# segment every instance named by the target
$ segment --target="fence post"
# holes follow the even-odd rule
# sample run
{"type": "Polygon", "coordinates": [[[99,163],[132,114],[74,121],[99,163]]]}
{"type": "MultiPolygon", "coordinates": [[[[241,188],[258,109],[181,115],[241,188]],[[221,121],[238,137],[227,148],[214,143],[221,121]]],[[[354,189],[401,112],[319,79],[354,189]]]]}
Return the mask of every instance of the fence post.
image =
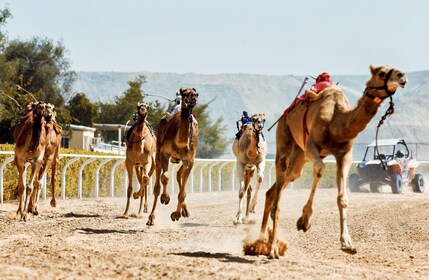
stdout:
{"type": "Polygon", "coordinates": [[[83,170],[85,166],[92,162],[96,160],[98,158],[91,158],[82,163],[82,164],[79,169],[78,180],[78,198],[81,199],[82,199],[82,188],[83,174],[83,170]]]}
{"type": "Polygon", "coordinates": [[[218,172],[218,191],[220,192],[222,189],[221,184],[222,186],[222,169],[232,161],[224,161],[222,165],[219,167],[218,172]]]}
{"type": "Polygon", "coordinates": [[[66,183],[66,171],[69,165],[73,163],[78,160],[79,160],[79,157],[75,157],[73,158],[64,164],[62,171],[62,176],[61,193],[61,198],[64,199],[65,199],[66,183]]]}
{"type": "Polygon", "coordinates": [[[111,197],[114,197],[114,176],[115,170],[119,164],[120,164],[125,161],[125,158],[121,159],[119,159],[112,167],[110,174],[110,180],[111,178],[110,185],[110,193],[111,197]]]}
{"type": "Polygon", "coordinates": [[[204,161],[202,164],[201,168],[200,166],[199,178],[200,176],[199,189],[200,193],[202,193],[203,187],[203,171],[205,167],[209,164],[210,164],[210,161],[204,161]]]}
{"type": "Polygon", "coordinates": [[[211,178],[212,178],[211,174],[212,168],[218,164],[220,163],[218,162],[214,161],[210,163],[208,171],[208,192],[211,193],[212,189],[211,178]]]}
{"type": "Polygon", "coordinates": [[[9,163],[14,160],[14,156],[12,156],[8,158],[0,165],[0,199],[0,203],[3,204],[4,193],[3,180],[3,174],[5,166],[9,163]]]}
{"type": "Polygon", "coordinates": [[[102,166],[114,158],[106,158],[97,166],[96,170],[95,187],[95,197],[98,198],[99,194],[99,173],[102,166]]]}

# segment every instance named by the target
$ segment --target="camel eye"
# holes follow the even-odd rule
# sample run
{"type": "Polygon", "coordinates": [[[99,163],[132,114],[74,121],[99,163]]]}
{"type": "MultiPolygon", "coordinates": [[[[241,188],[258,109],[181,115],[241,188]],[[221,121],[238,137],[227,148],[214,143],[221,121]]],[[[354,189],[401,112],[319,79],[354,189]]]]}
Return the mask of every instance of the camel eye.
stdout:
{"type": "Polygon", "coordinates": [[[405,75],[402,73],[398,73],[397,77],[398,75],[398,78],[401,78],[405,75]]]}
{"type": "Polygon", "coordinates": [[[380,78],[384,78],[385,74],[384,72],[380,72],[378,75],[380,78]]]}

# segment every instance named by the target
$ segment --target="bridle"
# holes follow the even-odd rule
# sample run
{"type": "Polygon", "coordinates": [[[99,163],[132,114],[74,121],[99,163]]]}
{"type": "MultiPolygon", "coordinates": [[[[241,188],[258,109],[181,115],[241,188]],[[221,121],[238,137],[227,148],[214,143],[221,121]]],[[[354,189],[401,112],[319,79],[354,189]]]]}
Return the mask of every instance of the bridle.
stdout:
{"type": "Polygon", "coordinates": [[[256,129],[255,124],[256,126],[257,121],[259,121],[260,117],[256,118],[258,119],[252,119],[252,128],[255,134],[256,140],[256,148],[258,152],[258,154],[260,154],[259,139],[259,135],[262,135],[263,140],[264,138],[264,134],[263,136],[262,130],[264,127],[265,121],[266,120],[262,119],[262,124],[263,124],[261,128],[260,129],[256,129]]]}
{"type": "Polygon", "coordinates": [[[387,85],[390,79],[394,69],[392,69],[394,68],[390,69],[386,75],[383,86],[373,87],[366,87],[364,93],[366,96],[374,100],[374,102],[379,103],[388,97],[392,99],[392,97],[395,93],[395,91],[391,91],[389,90],[387,85]],[[387,95],[383,97],[378,97],[371,94],[369,92],[370,89],[380,90],[384,90],[385,91],[387,95]]]}

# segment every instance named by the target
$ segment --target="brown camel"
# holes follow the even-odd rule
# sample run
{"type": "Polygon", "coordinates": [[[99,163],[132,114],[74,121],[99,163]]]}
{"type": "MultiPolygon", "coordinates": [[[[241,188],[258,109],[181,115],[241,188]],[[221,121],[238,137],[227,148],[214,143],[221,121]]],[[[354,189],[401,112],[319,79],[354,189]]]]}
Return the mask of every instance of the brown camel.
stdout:
{"type": "Polygon", "coordinates": [[[47,103],[46,106],[45,116],[46,126],[46,138],[47,138],[45,150],[43,158],[43,164],[34,182],[34,187],[31,198],[28,208],[28,212],[32,213],[34,215],[38,215],[37,204],[40,195],[41,185],[41,181],[43,177],[51,168],[51,193],[52,197],[50,203],[51,207],[56,207],[55,190],[56,167],[59,154],[62,135],[62,128],[56,123],[55,119],[56,113],[54,109],[54,105],[47,103]]]}
{"type": "Polygon", "coordinates": [[[13,136],[16,144],[15,147],[15,153],[14,162],[17,167],[19,175],[17,190],[19,198],[19,206],[17,212],[21,214],[21,218],[26,222],[29,203],[33,191],[34,183],[39,171],[43,164],[43,160],[48,140],[46,122],[45,118],[47,109],[46,108],[46,103],[42,102],[37,102],[32,104],[32,109],[18,124],[13,133],[13,136]],[[26,186],[26,180],[24,176],[25,164],[29,160],[32,166],[31,170],[30,183],[26,186]],[[23,199],[24,189],[26,189],[26,195],[24,205],[23,204],[23,199]]]}
{"type": "Polygon", "coordinates": [[[170,200],[169,194],[167,192],[167,188],[169,180],[168,168],[170,159],[172,163],[176,163],[183,162],[177,173],[177,181],[179,185],[178,204],[177,209],[170,215],[173,221],[179,220],[180,216],[189,217],[189,212],[185,202],[186,194],[186,185],[189,175],[194,164],[194,160],[197,149],[198,131],[198,124],[192,113],[192,111],[198,100],[198,94],[195,88],[181,88],[179,92],[182,98],[181,105],[181,110],[175,113],[170,120],[162,120],[158,129],[157,141],[156,164],[156,181],[154,187],[154,202],[152,210],[146,225],[154,225],[156,205],[162,182],[163,188],[163,192],[160,199],[161,203],[168,204],[170,200]]]}
{"type": "Polygon", "coordinates": [[[135,168],[140,187],[139,191],[134,193],[133,196],[136,199],[141,197],[140,205],[138,214],[141,214],[143,198],[145,198],[143,213],[147,213],[147,187],[149,183],[149,178],[153,175],[155,160],[154,156],[156,148],[156,138],[150,126],[146,120],[149,108],[149,104],[137,102],[137,114],[138,118],[137,120],[130,129],[127,134],[126,141],[126,160],[125,162],[128,175],[127,201],[125,212],[121,217],[128,218],[128,212],[130,203],[130,199],[133,188],[133,168],[135,168]]]}
{"type": "Polygon", "coordinates": [[[257,200],[257,196],[264,177],[263,173],[265,168],[265,159],[267,151],[267,144],[263,137],[262,130],[264,126],[266,118],[264,113],[250,115],[252,119],[252,124],[246,125],[240,138],[234,140],[232,148],[233,152],[237,159],[236,165],[237,177],[240,183],[239,196],[239,207],[234,224],[247,223],[250,211],[254,213],[257,200]],[[252,201],[250,201],[252,189],[250,183],[256,170],[257,174],[257,186],[252,201]],[[247,199],[245,219],[242,216],[242,201],[245,194],[247,194],[247,199]]]}
{"type": "Polygon", "coordinates": [[[354,140],[376,114],[383,100],[393,95],[398,87],[404,87],[407,81],[404,73],[388,66],[375,67],[370,65],[371,79],[367,82],[365,90],[356,107],[351,109],[347,98],[337,86],[331,86],[318,94],[322,95],[320,99],[308,104],[299,103],[287,116],[283,115],[279,120],[276,132],[276,181],[266,194],[265,206],[259,240],[252,245],[244,245],[245,251],[253,246],[254,251],[264,252],[271,258],[279,258],[278,226],[280,210],[279,206],[282,192],[288,184],[301,176],[303,167],[306,162],[311,162],[313,166],[313,182],[310,196],[302,211],[302,215],[297,222],[297,229],[305,232],[310,229],[313,210],[313,201],[317,185],[324,172],[325,166],[322,159],[329,155],[335,156],[337,167],[337,181],[338,192],[337,201],[340,217],[340,234],[341,250],[352,254],[358,252],[353,244],[348,230],[346,210],[348,203],[346,188],[346,179],[351,165],[354,140]],[[266,241],[265,235],[268,219],[270,212],[273,223],[273,234],[270,244],[266,244],[266,251],[262,248],[254,248],[256,243],[261,244],[266,241]]]}

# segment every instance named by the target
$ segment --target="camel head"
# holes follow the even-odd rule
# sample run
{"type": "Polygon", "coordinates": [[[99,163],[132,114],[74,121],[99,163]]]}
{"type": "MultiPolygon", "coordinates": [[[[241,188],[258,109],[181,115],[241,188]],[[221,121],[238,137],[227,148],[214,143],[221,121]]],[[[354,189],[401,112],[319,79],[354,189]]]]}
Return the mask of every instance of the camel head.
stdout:
{"type": "Polygon", "coordinates": [[[46,106],[47,104],[42,101],[40,101],[32,103],[32,107],[33,107],[32,111],[35,116],[39,116],[42,117],[46,115],[46,106]]]}
{"type": "Polygon", "coordinates": [[[48,122],[53,121],[51,120],[55,121],[56,114],[55,107],[53,104],[47,103],[46,105],[46,109],[44,113],[45,119],[48,122]]]}
{"type": "Polygon", "coordinates": [[[376,67],[370,64],[370,69],[372,77],[367,83],[367,89],[376,89],[377,98],[384,99],[394,94],[398,87],[402,87],[402,88],[406,85],[407,81],[406,75],[401,71],[397,69],[393,68],[389,66],[380,66],[376,67]]]}
{"type": "Polygon", "coordinates": [[[252,123],[253,126],[256,131],[262,131],[263,128],[266,120],[266,116],[265,113],[256,113],[258,114],[253,114],[251,115],[252,123]]]}
{"type": "Polygon", "coordinates": [[[194,108],[197,103],[199,95],[196,89],[194,88],[181,88],[179,91],[180,94],[182,98],[181,108],[183,109],[185,108],[190,109],[194,108]]]}
{"type": "Polygon", "coordinates": [[[143,103],[138,102],[137,105],[137,113],[139,117],[139,119],[145,119],[148,113],[149,108],[150,108],[149,104],[143,102],[143,103]]]}

